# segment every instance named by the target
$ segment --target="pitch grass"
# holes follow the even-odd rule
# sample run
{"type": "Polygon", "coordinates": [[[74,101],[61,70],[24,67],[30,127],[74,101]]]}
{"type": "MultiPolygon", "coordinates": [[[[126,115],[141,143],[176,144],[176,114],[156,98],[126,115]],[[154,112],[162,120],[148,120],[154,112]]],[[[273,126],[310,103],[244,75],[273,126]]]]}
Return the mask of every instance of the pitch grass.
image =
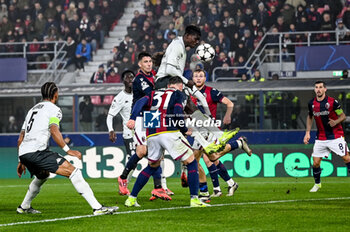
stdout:
{"type": "MultiPolygon", "coordinates": [[[[172,201],[168,202],[160,200],[151,203],[149,199],[153,184],[148,183],[137,198],[142,208],[128,208],[123,205],[126,197],[116,194],[116,181],[111,179],[87,179],[97,198],[102,203],[108,205],[115,205],[116,200],[121,212],[145,209],[178,208],[159,211],[154,211],[92,217],[69,220],[22,225],[1,226],[1,224],[78,216],[91,214],[92,212],[89,206],[82,197],[78,195],[68,179],[51,179],[43,187],[41,192],[33,202],[32,206],[43,213],[39,215],[18,215],[15,210],[22,200],[29,184],[30,179],[22,179],[0,180],[0,231],[153,231],[192,231],[322,231],[349,231],[350,197],[350,180],[346,178],[329,178],[322,178],[322,189],[317,193],[308,193],[313,184],[313,178],[235,178],[239,184],[239,188],[234,197],[223,196],[212,200],[211,205],[224,204],[223,206],[217,207],[191,209],[181,207],[189,205],[189,189],[180,187],[180,179],[168,179],[168,186],[175,194],[172,201]],[[301,200],[290,202],[276,203],[270,202],[281,200],[301,200]],[[340,198],[344,197],[348,199],[321,200],[327,198],[340,198]],[[262,204],[245,204],[250,202],[262,202],[262,204]],[[235,205],[231,203],[243,203],[235,205]]],[[[226,193],[226,183],[221,182],[222,190],[226,193]]]]}

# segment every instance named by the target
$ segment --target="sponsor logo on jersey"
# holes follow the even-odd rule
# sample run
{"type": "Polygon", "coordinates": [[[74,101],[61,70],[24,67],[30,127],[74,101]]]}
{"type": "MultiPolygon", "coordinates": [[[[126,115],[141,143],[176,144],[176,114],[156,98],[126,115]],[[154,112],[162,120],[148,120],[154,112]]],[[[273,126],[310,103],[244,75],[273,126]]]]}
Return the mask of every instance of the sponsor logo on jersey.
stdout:
{"type": "Polygon", "coordinates": [[[330,112],[329,111],[325,111],[317,112],[313,111],[313,115],[316,117],[322,116],[329,115],[330,112]]]}
{"type": "Polygon", "coordinates": [[[146,128],[160,128],[161,124],[161,120],[160,116],[161,114],[158,110],[156,111],[144,111],[143,123],[143,127],[146,128]]]}

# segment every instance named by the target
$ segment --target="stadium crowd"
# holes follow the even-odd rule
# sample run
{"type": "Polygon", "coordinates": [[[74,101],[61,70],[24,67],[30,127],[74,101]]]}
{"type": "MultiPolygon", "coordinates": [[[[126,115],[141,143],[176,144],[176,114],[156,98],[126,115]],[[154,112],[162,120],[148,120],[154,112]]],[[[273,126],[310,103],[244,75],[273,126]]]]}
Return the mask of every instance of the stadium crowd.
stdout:
{"type": "MultiPolygon", "coordinates": [[[[210,76],[213,68],[218,67],[240,66],[244,65],[252,52],[261,40],[266,32],[324,31],[337,30],[341,40],[350,40],[350,1],[346,0],[224,0],[217,1],[196,0],[145,0],[144,4],[145,14],[136,10],[124,40],[113,48],[113,57],[107,64],[108,75],[113,68],[114,81],[118,81],[121,73],[126,69],[137,69],[136,58],[140,51],[154,52],[164,51],[173,38],[183,35],[185,27],[190,24],[195,24],[201,28],[203,41],[212,45],[216,51],[216,56],[210,65],[201,63],[191,50],[188,56],[187,77],[197,67],[205,67],[210,76]]],[[[30,0],[1,0],[0,16],[1,20],[0,33],[0,42],[50,41],[63,40],[68,42],[67,51],[68,65],[74,63],[77,69],[83,69],[84,63],[93,59],[93,54],[99,48],[103,46],[104,38],[118,18],[122,15],[127,0],[80,0],[76,1],[66,0],[36,1],[30,0]]],[[[306,41],[307,35],[284,35],[283,40],[282,57],[283,61],[292,61],[294,47],[289,43],[306,41]]],[[[27,47],[27,51],[47,51],[53,48],[48,44],[34,44],[27,47]]],[[[221,71],[220,76],[233,76],[240,77],[246,73],[246,69],[221,71]]],[[[28,56],[29,61],[47,61],[52,59],[52,55],[43,54],[28,56]]],[[[324,33],[311,38],[316,41],[328,41],[334,39],[334,34],[324,33]]],[[[1,45],[0,52],[15,52],[17,48],[13,45],[1,45]]],[[[268,44],[278,42],[278,36],[271,35],[267,40],[268,44]]],[[[278,52],[277,48],[272,46],[266,51],[272,55],[278,52]]],[[[45,64],[37,64],[35,68],[45,68],[45,64]]],[[[270,56],[269,61],[276,61],[276,57],[270,56]]],[[[244,80],[250,80],[249,74],[244,80]]],[[[107,77],[101,82],[107,82],[107,77]]]]}
{"type": "MultiPolygon", "coordinates": [[[[68,41],[67,52],[68,64],[74,63],[78,69],[82,68],[83,62],[90,61],[97,49],[103,46],[105,36],[108,36],[110,29],[122,15],[125,6],[127,2],[126,0],[80,0],[76,1],[66,0],[52,0],[48,1],[42,0],[0,0],[0,16],[1,20],[0,27],[0,42],[17,42],[42,41],[46,42],[51,41],[68,41]]],[[[32,44],[26,47],[27,52],[47,52],[53,50],[53,44],[44,43],[32,44]]],[[[23,45],[6,44],[0,46],[0,53],[4,53],[19,52],[23,51],[23,45]]],[[[53,55],[49,53],[28,55],[28,61],[50,61],[53,55]]],[[[46,64],[38,64],[30,68],[36,68],[41,69],[46,68],[46,64]]]]}

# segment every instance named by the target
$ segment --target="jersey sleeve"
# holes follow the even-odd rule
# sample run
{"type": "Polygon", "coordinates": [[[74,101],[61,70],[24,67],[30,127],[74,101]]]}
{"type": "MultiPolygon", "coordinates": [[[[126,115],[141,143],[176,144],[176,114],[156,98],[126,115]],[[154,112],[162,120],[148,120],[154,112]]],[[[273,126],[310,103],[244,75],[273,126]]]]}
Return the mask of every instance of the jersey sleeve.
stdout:
{"type": "Polygon", "coordinates": [[[311,100],[308,104],[308,113],[309,117],[313,117],[313,113],[312,104],[313,100],[311,100]]]}
{"type": "Polygon", "coordinates": [[[219,102],[221,103],[223,98],[224,98],[223,94],[218,90],[214,88],[212,89],[211,90],[211,95],[213,102],[219,102]]]}
{"type": "Polygon", "coordinates": [[[54,124],[58,126],[59,126],[59,124],[62,119],[62,112],[60,108],[56,107],[52,110],[52,111],[49,116],[49,126],[50,126],[54,124]]]}
{"type": "Polygon", "coordinates": [[[340,104],[337,100],[334,100],[333,107],[333,108],[335,112],[338,116],[343,113],[343,111],[340,104]]]}
{"type": "Polygon", "coordinates": [[[114,117],[115,116],[119,113],[123,106],[122,101],[122,97],[121,93],[123,92],[121,92],[116,96],[115,96],[109,109],[109,110],[108,114],[114,117]]]}

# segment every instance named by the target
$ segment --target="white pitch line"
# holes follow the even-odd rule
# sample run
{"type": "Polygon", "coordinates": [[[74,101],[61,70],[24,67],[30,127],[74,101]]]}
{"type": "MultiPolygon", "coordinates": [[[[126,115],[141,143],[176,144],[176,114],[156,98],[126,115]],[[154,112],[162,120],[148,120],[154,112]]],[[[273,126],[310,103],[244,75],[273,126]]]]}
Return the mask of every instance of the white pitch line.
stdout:
{"type": "MultiPolygon", "coordinates": [[[[313,201],[323,201],[344,200],[350,200],[350,197],[340,197],[336,198],[326,198],[306,199],[284,200],[265,201],[261,202],[241,202],[237,203],[219,204],[212,205],[208,208],[214,207],[218,207],[239,205],[253,205],[272,204],[283,203],[313,201]]],[[[43,223],[50,222],[61,221],[72,220],[76,219],[94,217],[99,216],[101,215],[80,215],[82,216],[77,216],[61,218],[48,219],[36,221],[29,221],[10,223],[4,224],[0,224],[0,227],[4,227],[20,225],[31,224],[43,223]]],[[[150,209],[138,210],[128,211],[118,212],[113,215],[130,214],[137,213],[152,212],[161,211],[172,210],[185,209],[192,208],[189,206],[184,206],[182,207],[162,208],[154,209],[150,209]]]]}

